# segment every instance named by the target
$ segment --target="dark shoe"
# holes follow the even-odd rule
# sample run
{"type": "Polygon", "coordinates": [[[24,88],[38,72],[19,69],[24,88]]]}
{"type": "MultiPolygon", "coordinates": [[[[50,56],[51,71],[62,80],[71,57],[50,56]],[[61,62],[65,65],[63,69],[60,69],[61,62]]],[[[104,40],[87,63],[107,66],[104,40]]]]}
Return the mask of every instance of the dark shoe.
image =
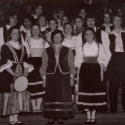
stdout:
{"type": "Polygon", "coordinates": [[[85,122],[85,124],[90,124],[91,122],[90,118],[89,120],[88,118],[85,122]]]}
{"type": "Polygon", "coordinates": [[[14,122],[9,122],[9,125],[15,125],[17,124],[13,121],[14,122]]]}
{"type": "Polygon", "coordinates": [[[48,121],[47,124],[49,125],[55,123],[55,119],[51,120],[53,121],[48,121]]]}
{"type": "Polygon", "coordinates": [[[38,115],[39,114],[42,114],[42,111],[41,110],[37,110],[38,115]]]}
{"type": "Polygon", "coordinates": [[[25,124],[19,121],[18,122],[17,120],[16,125],[25,125],[25,124]]]}
{"type": "Polygon", "coordinates": [[[91,124],[95,124],[96,122],[96,120],[95,119],[91,119],[91,124]]]}
{"type": "Polygon", "coordinates": [[[37,114],[37,110],[33,110],[33,113],[36,114],[37,114]]]}
{"type": "Polygon", "coordinates": [[[60,124],[64,124],[63,120],[61,121],[57,120],[58,123],[60,124]]]}
{"type": "Polygon", "coordinates": [[[116,111],[110,110],[110,113],[116,113],[116,111]]]}

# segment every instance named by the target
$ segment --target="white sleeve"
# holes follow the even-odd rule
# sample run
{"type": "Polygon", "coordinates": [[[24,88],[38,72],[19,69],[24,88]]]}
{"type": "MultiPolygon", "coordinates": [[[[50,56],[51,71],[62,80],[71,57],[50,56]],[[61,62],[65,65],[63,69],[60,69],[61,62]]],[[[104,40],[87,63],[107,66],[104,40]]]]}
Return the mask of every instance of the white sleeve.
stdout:
{"type": "Polygon", "coordinates": [[[79,68],[79,66],[80,68],[83,61],[83,55],[82,46],[80,46],[79,49],[78,49],[76,54],[75,55],[75,60],[74,64],[75,62],[75,67],[79,68]]]}
{"type": "Polygon", "coordinates": [[[108,59],[109,61],[111,57],[111,53],[109,48],[110,44],[109,36],[106,32],[102,31],[101,32],[101,36],[102,44],[104,48],[104,50],[108,59]]]}
{"type": "Polygon", "coordinates": [[[104,50],[104,48],[100,43],[99,45],[99,55],[98,60],[99,64],[104,64],[104,67],[107,67],[109,61],[106,54],[104,50]]]}
{"type": "Polygon", "coordinates": [[[82,33],[80,33],[77,37],[76,35],[76,40],[75,45],[76,43],[75,48],[75,53],[77,53],[79,49],[80,46],[82,46],[82,33]]]}
{"type": "Polygon", "coordinates": [[[75,67],[80,67],[82,62],[83,62],[83,58],[82,45],[82,33],[81,33],[76,37],[76,41],[75,52],[75,60],[74,64],[75,62],[75,67]]]}
{"type": "Polygon", "coordinates": [[[49,42],[45,42],[45,44],[44,48],[47,48],[51,46],[47,43],[49,42]]]}

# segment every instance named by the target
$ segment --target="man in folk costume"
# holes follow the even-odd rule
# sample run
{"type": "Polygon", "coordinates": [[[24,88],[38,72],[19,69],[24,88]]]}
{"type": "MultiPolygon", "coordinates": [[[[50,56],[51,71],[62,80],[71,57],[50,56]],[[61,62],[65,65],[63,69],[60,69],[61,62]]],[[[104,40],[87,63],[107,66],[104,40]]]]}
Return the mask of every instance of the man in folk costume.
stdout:
{"type": "Polygon", "coordinates": [[[27,14],[25,15],[24,16],[22,22],[23,22],[23,26],[22,24],[20,28],[21,35],[21,39],[22,45],[24,45],[26,48],[26,50],[29,57],[29,52],[30,54],[29,50],[29,46],[27,41],[31,38],[31,30],[32,20],[33,20],[32,16],[31,16],[27,14]]]}
{"type": "MultiPolygon", "coordinates": [[[[110,31],[111,33],[114,28],[113,24],[111,22],[111,14],[109,12],[105,12],[103,15],[103,18],[104,22],[103,23],[99,28],[97,35],[97,39],[100,43],[101,41],[102,46],[103,45],[106,55],[108,55],[107,47],[107,43],[106,40],[108,36],[110,33],[110,31]]],[[[106,85],[108,78],[108,72],[107,68],[103,69],[105,70],[104,75],[103,84],[105,89],[106,89],[106,85]]]]}
{"type": "Polygon", "coordinates": [[[115,15],[113,18],[113,23],[114,27],[113,31],[109,34],[109,54],[108,56],[110,57],[109,68],[109,85],[110,83],[109,91],[110,107],[110,111],[111,113],[115,113],[117,110],[117,101],[118,101],[117,97],[118,93],[118,89],[121,83],[122,89],[122,106],[125,113],[125,97],[124,99],[125,91],[125,32],[122,28],[121,26],[122,22],[122,17],[119,15],[115,15]]]}
{"type": "Polygon", "coordinates": [[[2,45],[10,40],[9,31],[10,27],[13,27],[17,25],[17,13],[12,11],[12,12],[9,13],[7,21],[7,24],[2,27],[0,27],[0,50],[2,45]]]}

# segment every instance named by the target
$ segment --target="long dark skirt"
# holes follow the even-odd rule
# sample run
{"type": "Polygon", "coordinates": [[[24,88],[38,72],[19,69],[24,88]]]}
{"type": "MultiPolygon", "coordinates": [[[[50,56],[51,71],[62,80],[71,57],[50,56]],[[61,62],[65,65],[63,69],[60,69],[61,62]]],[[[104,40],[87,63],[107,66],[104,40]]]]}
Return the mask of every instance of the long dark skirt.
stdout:
{"type": "Polygon", "coordinates": [[[74,117],[73,110],[72,100],[71,93],[70,79],[70,75],[68,74],[64,74],[66,75],[61,74],[58,67],[57,68],[56,73],[51,75],[46,75],[46,91],[44,99],[43,112],[43,117],[47,118],[62,119],[66,119],[74,117]]]}
{"type": "Polygon", "coordinates": [[[30,63],[34,66],[34,69],[28,76],[29,83],[28,90],[31,94],[31,99],[35,99],[43,97],[43,96],[45,92],[45,90],[43,86],[42,85],[42,79],[40,75],[39,70],[42,64],[42,58],[40,57],[30,57],[29,59],[30,63]]]}
{"type": "Polygon", "coordinates": [[[107,110],[107,103],[106,92],[101,81],[100,71],[100,67],[98,63],[82,63],[80,71],[80,79],[81,81],[79,85],[79,93],[78,104],[82,109],[86,111],[91,110],[102,111],[100,112],[105,111],[107,110]]]}

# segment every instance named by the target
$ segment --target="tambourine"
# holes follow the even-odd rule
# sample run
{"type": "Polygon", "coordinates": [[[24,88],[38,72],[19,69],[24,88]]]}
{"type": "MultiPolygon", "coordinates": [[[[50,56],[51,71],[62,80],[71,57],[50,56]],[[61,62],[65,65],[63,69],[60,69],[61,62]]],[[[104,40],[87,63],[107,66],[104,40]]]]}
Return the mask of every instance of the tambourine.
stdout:
{"type": "Polygon", "coordinates": [[[17,78],[16,77],[14,84],[14,88],[17,92],[21,92],[27,89],[28,85],[28,80],[25,76],[21,76],[17,78]]]}

